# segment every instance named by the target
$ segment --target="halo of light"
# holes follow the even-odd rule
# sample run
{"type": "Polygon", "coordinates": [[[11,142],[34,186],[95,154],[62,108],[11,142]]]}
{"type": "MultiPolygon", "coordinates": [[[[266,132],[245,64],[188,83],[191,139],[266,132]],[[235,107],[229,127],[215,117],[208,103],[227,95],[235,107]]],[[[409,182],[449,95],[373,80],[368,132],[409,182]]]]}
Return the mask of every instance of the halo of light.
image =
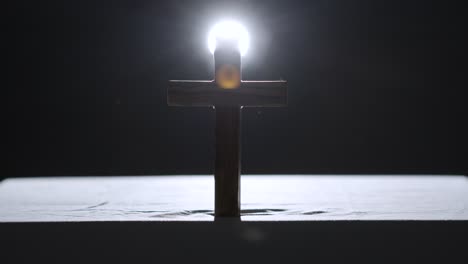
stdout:
{"type": "Polygon", "coordinates": [[[234,21],[225,21],[217,23],[213,26],[208,35],[208,47],[211,53],[213,54],[216,48],[216,43],[217,38],[230,39],[234,40],[238,40],[238,47],[241,54],[243,56],[246,54],[249,47],[250,41],[249,35],[245,27],[239,23],[234,21]]]}

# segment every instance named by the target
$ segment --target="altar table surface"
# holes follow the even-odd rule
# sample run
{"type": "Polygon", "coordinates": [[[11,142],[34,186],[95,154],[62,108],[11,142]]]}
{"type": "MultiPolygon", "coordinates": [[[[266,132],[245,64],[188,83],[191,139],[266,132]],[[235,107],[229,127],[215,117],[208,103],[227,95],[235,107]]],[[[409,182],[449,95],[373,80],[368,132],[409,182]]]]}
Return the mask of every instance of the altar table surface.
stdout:
{"type": "MultiPolygon", "coordinates": [[[[370,220],[468,220],[468,178],[464,176],[434,175],[419,176],[389,175],[374,176],[344,175],[242,175],[241,180],[241,221],[273,221],[370,220]]],[[[184,176],[131,176],[109,177],[51,177],[6,179],[0,183],[0,222],[70,222],[93,221],[213,221],[214,195],[214,177],[210,175],[186,175],[184,176]]]]}
{"type": "Polygon", "coordinates": [[[214,175],[186,175],[180,176],[61,177],[47,177],[6,179],[0,183],[0,263],[237,263],[464,263],[468,241],[468,179],[464,176],[434,175],[407,176],[387,175],[374,176],[370,175],[242,175],[241,180],[241,202],[242,214],[240,218],[214,218],[214,175]]]}

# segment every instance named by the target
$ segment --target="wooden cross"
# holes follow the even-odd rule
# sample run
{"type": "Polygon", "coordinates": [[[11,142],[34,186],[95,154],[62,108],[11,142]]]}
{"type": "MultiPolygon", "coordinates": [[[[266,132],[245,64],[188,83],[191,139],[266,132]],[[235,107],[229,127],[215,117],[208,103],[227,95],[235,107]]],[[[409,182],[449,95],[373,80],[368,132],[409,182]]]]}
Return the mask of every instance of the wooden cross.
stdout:
{"type": "Polygon", "coordinates": [[[167,102],[169,106],[206,106],[214,108],[216,112],[216,118],[215,135],[216,139],[215,178],[215,217],[240,217],[240,175],[241,171],[240,142],[241,131],[240,127],[242,107],[278,107],[287,105],[287,82],[282,80],[278,81],[241,81],[241,58],[240,51],[231,42],[219,43],[214,52],[215,66],[215,80],[170,80],[167,92],[167,102]]]}

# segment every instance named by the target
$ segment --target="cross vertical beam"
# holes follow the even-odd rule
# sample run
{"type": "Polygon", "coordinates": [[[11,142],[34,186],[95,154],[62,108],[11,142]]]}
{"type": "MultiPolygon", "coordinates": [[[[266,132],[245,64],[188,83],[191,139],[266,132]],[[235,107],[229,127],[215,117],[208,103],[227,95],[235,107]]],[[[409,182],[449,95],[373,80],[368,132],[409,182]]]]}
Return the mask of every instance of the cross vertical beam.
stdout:
{"type": "Polygon", "coordinates": [[[241,130],[241,107],[237,106],[229,106],[215,105],[216,117],[216,129],[215,133],[216,141],[215,176],[215,215],[220,217],[227,216],[240,216],[240,183],[241,161],[241,146],[240,142],[241,130]]]}

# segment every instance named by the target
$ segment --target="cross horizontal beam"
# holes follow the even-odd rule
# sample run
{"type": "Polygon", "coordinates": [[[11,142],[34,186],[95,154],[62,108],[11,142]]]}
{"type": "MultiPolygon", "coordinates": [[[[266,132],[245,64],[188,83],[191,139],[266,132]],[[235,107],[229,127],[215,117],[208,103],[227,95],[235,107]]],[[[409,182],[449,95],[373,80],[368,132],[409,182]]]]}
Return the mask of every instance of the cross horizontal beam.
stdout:
{"type": "Polygon", "coordinates": [[[266,107],[287,106],[287,82],[282,80],[276,81],[242,81],[240,87],[236,89],[222,89],[217,87],[214,81],[180,80],[170,80],[167,96],[167,102],[169,106],[209,106],[222,105],[262,107],[266,107]]]}

